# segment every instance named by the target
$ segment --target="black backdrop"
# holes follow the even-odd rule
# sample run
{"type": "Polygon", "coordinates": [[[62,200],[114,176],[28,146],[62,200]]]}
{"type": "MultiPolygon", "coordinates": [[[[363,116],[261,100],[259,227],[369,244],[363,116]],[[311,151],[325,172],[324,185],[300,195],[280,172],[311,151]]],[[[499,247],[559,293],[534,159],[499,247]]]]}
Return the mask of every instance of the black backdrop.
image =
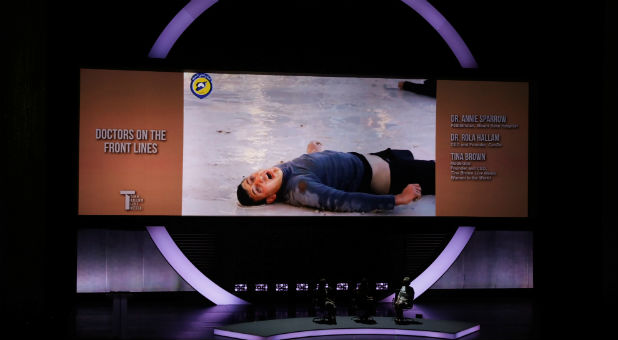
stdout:
{"type": "MultiPolygon", "coordinates": [[[[478,71],[463,71],[440,37],[417,14],[398,1],[272,1],[222,0],[198,19],[179,40],[166,61],[145,58],[157,36],[185,1],[169,1],[159,4],[146,1],[53,2],[21,1],[3,13],[2,28],[8,43],[3,50],[3,79],[9,83],[2,96],[2,135],[6,142],[3,171],[5,182],[2,201],[2,306],[6,322],[24,338],[53,332],[71,338],[75,285],[75,235],[80,222],[76,215],[77,199],[77,138],[79,91],[79,67],[228,70],[301,73],[418,76],[462,76],[529,79],[533,81],[530,218],[525,224],[535,235],[535,318],[541,335],[546,335],[581,318],[608,316],[600,308],[606,305],[616,307],[615,195],[616,113],[616,4],[609,0],[577,6],[545,4],[535,1],[431,1],[461,34],[479,63],[478,71]],[[579,296],[579,288],[590,290],[579,296]]],[[[131,227],[145,221],[103,220],[93,221],[114,228],[131,227]]]]}

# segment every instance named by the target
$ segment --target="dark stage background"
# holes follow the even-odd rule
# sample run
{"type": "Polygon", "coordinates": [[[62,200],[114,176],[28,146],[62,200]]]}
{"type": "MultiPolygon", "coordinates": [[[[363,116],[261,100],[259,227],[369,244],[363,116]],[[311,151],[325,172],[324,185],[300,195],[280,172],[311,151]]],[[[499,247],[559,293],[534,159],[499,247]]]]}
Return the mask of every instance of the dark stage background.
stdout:
{"type": "MultiPolygon", "coordinates": [[[[532,81],[530,172],[530,218],[521,221],[491,220],[415,219],[424,228],[448,229],[463,223],[496,230],[532,230],[534,234],[534,274],[535,324],[539,338],[552,333],[601,335],[613,319],[602,307],[616,313],[616,136],[616,2],[608,0],[575,5],[541,3],[537,1],[430,1],[452,24],[467,43],[479,65],[479,70],[463,70],[439,35],[413,11],[399,1],[268,1],[222,0],[206,12],[180,37],[166,61],[146,59],[147,52],[167,23],[184,6],[185,1],[48,2],[35,0],[16,3],[3,14],[3,73],[8,85],[2,93],[2,135],[5,140],[3,170],[4,186],[2,202],[2,305],[6,331],[15,331],[22,339],[57,334],[69,339],[74,336],[73,318],[76,286],[77,229],[95,227],[137,231],[142,225],[191,224],[190,220],[167,218],[77,218],[77,153],[80,67],[177,70],[187,69],[412,77],[462,77],[528,80],[532,81]],[[600,325],[592,330],[577,327],[577,319],[598,317],[600,325]]],[[[240,220],[227,222],[237,233],[254,227],[240,220]]],[[[400,232],[402,226],[395,222],[384,231],[400,232]]],[[[336,227],[353,232],[355,226],[348,224],[336,227]]]]}

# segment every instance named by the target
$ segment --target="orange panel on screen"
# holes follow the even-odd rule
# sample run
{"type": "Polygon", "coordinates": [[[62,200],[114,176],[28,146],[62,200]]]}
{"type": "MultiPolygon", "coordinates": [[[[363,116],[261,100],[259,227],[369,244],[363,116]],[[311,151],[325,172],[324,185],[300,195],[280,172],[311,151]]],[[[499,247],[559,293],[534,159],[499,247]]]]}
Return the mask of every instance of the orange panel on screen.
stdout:
{"type": "Polygon", "coordinates": [[[80,89],[79,200],[79,215],[180,215],[182,210],[182,176],[183,110],[182,73],[99,70],[82,69],[80,89]]]}
{"type": "Polygon", "coordinates": [[[437,91],[436,116],[436,215],[441,216],[512,217],[527,217],[528,209],[528,133],[529,91],[527,83],[515,82],[480,81],[439,81],[437,91]]]}

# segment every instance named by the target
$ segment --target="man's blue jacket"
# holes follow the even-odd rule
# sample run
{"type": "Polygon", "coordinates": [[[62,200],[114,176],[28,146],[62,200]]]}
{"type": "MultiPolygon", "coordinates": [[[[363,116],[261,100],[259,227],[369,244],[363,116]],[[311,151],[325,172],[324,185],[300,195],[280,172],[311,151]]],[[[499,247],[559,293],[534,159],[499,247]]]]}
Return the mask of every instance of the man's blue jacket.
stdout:
{"type": "Polygon", "coordinates": [[[327,150],[309,154],[305,154],[291,161],[276,166],[283,171],[283,178],[282,185],[277,195],[278,200],[294,205],[312,207],[317,209],[341,212],[367,212],[375,210],[389,210],[395,208],[395,195],[378,195],[359,191],[362,186],[365,169],[362,161],[354,154],[327,150]]]}

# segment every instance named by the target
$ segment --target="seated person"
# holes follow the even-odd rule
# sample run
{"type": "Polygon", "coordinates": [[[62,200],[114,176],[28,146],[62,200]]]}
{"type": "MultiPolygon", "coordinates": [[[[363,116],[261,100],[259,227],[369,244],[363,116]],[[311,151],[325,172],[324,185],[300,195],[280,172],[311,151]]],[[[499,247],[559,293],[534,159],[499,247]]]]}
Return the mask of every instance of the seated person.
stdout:
{"type": "Polygon", "coordinates": [[[387,149],[376,153],[362,154],[351,152],[322,151],[322,143],[313,141],[307,148],[307,153],[291,161],[280,164],[273,167],[255,172],[242,180],[237,189],[237,198],[240,203],[247,206],[273,203],[279,201],[293,205],[310,207],[322,210],[345,212],[367,212],[377,210],[391,210],[397,205],[408,204],[421,198],[421,190],[424,194],[435,195],[435,162],[431,160],[415,160],[413,154],[407,150],[397,150],[387,149]]]}
{"type": "Polygon", "coordinates": [[[411,281],[409,277],[404,277],[403,279],[401,288],[396,291],[393,300],[395,312],[395,323],[402,323],[406,321],[403,314],[404,309],[411,309],[413,305],[414,294],[414,289],[410,285],[411,281]]]}
{"type": "Polygon", "coordinates": [[[360,322],[369,322],[371,317],[375,312],[374,298],[371,296],[368,283],[366,278],[363,278],[360,283],[355,295],[355,301],[356,313],[360,322]]]}
{"type": "Polygon", "coordinates": [[[314,300],[320,311],[323,317],[313,319],[314,322],[323,323],[332,323],[336,324],[336,306],[334,300],[334,292],[331,287],[327,287],[326,283],[326,279],[322,278],[319,282],[318,287],[315,293],[314,300]]]}

